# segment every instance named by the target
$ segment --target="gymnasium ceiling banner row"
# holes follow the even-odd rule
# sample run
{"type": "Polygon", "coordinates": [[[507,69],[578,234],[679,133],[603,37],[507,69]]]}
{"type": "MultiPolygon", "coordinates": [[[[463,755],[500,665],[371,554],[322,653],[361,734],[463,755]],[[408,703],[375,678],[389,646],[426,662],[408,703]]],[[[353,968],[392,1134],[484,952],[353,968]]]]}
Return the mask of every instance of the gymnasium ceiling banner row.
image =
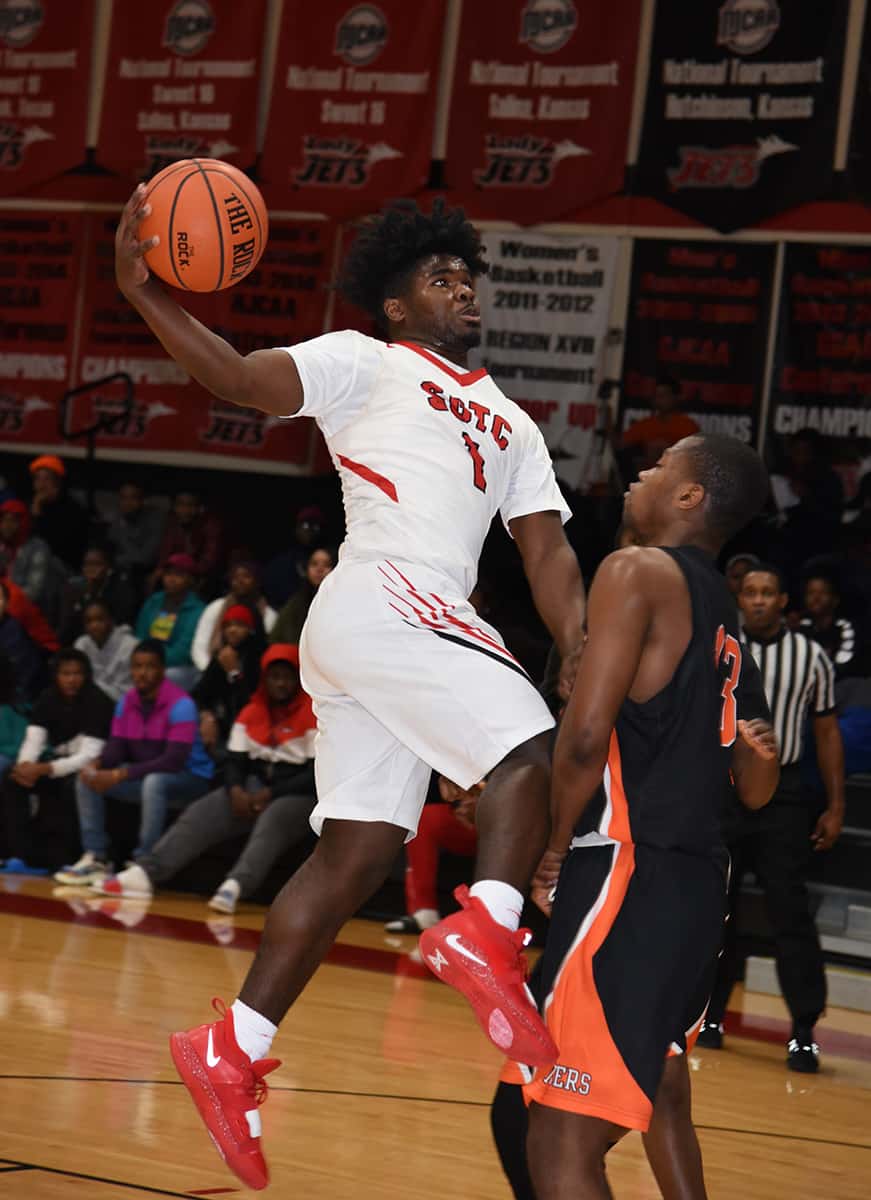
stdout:
{"type": "Polygon", "coordinates": [[[724,232],[751,227],[785,209],[826,194],[831,186],[849,0],[696,0],[657,0],[644,124],[635,179],[636,191],[656,198],[708,226],[724,232]]]}

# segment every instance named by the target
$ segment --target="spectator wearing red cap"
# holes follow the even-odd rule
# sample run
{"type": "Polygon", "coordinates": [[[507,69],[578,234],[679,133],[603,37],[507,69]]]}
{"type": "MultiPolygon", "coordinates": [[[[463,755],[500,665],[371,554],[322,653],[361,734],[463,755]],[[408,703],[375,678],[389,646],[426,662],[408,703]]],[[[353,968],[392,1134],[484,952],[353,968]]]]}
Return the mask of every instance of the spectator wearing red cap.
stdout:
{"type": "Polygon", "coordinates": [[[156,592],[146,600],[138,616],[135,629],[137,640],[153,639],[164,644],[167,678],[188,692],[194,687],[199,673],[191,660],[191,648],[198,621],[204,609],[204,604],[194,592],[193,588],[197,567],[190,555],[179,553],[170,556],[162,572],[163,589],[156,592]]]}
{"type": "Polygon", "coordinates": [[[259,565],[251,561],[240,561],[233,566],[229,573],[229,593],[207,604],[199,621],[192,646],[192,660],[199,670],[204,671],[215,654],[223,646],[222,618],[228,608],[237,604],[247,605],[256,615],[257,623],[265,634],[271,633],[277,619],[277,613],[268,604],[261,590],[261,574],[259,565]]]}
{"type": "Polygon", "coordinates": [[[9,499],[0,504],[0,575],[8,577],[24,591],[54,624],[59,614],[62,590],[66,579],[66,571],[54,557],[48,544],[40,537],[33,535],[31,518],[26,505],[18,499],[9,499]]]}
{"type": "Polygon", "coordinates": [[[69,494],[65,486],[66,469],[61,459],[53,455],[40,455],[29,464],[33,493],[30,509],[34,533],[46,542],[54,555],[71,568],[77,568],[84,553],[89,523],[87,513],[69,494]]]}
{"type": "MultiPolygon", "coordinates": [[[[157,565],[152,575],[152,582],[156,583],[170,558],[179,554],[187,555],[194,563],[194,575],[200,587],[208,588],[218,582],[221,554],[222,531],[220,523],[214,515],[206,511],[199,494],[191,490],[183,490],[176,493],[165,527],[159,550],[157,565]]],[[[215,594],[207,590],[205,594],[215,594]]]]}
{"type": "Polygon", "coordinates": [[[258,685],[261,656],[265,647],[265,638],[259,616],[248,604],[234,603],[225,609],[220,620],[220,642],[192,694],[200,711],[200,733],[205,746],[214,755],[226,743],[232,724],[258,685]]]}

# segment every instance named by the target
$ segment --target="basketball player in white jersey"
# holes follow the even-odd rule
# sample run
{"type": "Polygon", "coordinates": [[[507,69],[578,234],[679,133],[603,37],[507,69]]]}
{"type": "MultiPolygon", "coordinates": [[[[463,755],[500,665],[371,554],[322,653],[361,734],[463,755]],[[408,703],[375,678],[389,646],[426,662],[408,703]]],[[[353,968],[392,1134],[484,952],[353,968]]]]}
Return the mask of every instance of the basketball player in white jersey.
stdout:
{"type": "Polygon", "coordinates": [[[140,186],[125,209],[116,239],[116,281],[168,352],[193,377],[219,398],[284,418],[312,416],[325,437],[342,484],[348,531],[336,568],[322,586],[308,616],[300,647],[303,685],[313,698],[319,727],[316,755],[317,804],[311,821],[320,838],[314,853],[280,892],[268,915],[258,953],[238,998],[219,1020],[171,1038],[173,1059],[219,1149],[235,1173],[252,1188],[267,1185],[257,1106],[266,1097],[263,1076],[279,1064],[266,1057],[278,1024],[323,959],[340,928],[384,880],[404,841],[413,838],[432,769],[465,788],[489,777],[477,814],[480,848],[473,888],[457,890],[462,910],[425,933],[421,946],[427,965],[468,997],[485,1032],[501,1050],[527,1064],[555,1062],[556,1050],[525,985],[524,931],[517,929],[524,894],[548,838],[550,713],[521,666],[469,604],[483,541],[497,511],[517,544],[537,608],[572,670],[582,639],[584,591],[576,559],[562,531],[569,514],[538,427],[482,370],[469,371],[466,354],[481,341],[474,279],[487,270],[478,233],[459,210],[447,210],[437,201],[430,216],[401,201],[364,226],[348,255],[341,285],[346,296],[374,316],[387,341],[345,330],[293,346],[242,355],[183,310],[148,272],[136,226],[149,209],[140,186]]]}

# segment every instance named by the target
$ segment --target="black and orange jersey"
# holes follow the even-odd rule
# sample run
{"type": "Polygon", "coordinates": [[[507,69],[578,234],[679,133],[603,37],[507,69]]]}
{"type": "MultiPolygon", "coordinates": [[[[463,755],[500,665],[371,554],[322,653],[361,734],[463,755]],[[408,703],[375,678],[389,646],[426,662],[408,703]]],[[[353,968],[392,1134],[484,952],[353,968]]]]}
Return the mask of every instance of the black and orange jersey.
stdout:
{"type": "Polygon", "coordinates": [[[612,735],[603,781],[603,797],[579,833],[594,830],[616,841],[699,854],[721,854],[723,819],[730,791],[730,766],[739,715],[747,719],[768,715],[757,668],[740,644],[735,602],[713,560],[702,549],[691,547],[662,547],[682,569],[689,591],[692,609],[692,636],[669,684],[645,704],[624,700],[612,735]]]}

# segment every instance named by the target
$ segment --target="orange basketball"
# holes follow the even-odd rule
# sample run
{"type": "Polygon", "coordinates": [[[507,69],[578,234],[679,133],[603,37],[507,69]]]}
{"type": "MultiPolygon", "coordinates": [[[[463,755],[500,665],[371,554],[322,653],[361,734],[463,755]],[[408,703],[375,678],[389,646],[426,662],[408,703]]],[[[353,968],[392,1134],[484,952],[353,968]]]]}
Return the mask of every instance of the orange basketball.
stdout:
{"type": "Polygon", "coordinates": [[[145,256],[148,267],[164,281],[176,287],[197,292],[219,291],[239,282],[256,266],[263,252],[268,237],[268,216],[262,196],[255,184],[237,168],[220,160],[199,158],[179,161],[162,170],[147,185],[146,200],[153,210],[138,226],[141,241],[158,234],[160,243],[145,256]]]}

